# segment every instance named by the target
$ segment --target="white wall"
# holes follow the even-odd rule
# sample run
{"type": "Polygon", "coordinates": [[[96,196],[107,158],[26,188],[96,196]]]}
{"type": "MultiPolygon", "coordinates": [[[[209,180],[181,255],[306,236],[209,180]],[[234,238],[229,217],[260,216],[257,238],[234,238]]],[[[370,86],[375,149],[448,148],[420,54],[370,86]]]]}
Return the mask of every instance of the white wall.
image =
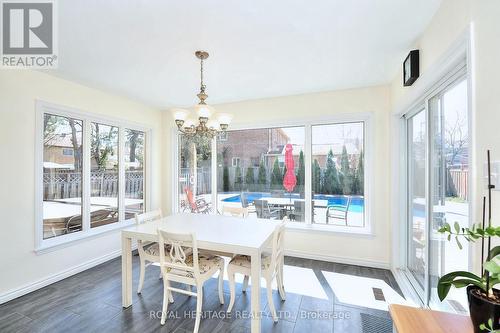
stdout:
{"type": "Polygon", "coordinates": [[[35,98],[89,112],[128,120],[142,124],[153,129],[152,140],[152,207],[159,207],[161,198],[160,178],[161,164],[161,112],[125,98],[112,95],[39,72],[27,70],[1,70],[0,75],[0,148],[2,159],[0,165],[1,185],[0,200],[0,299],[10,292],[72,269],[79,265],[98,260],[103,256],[114,254],[120,249],[120,241],[119,230],[95,238],[82,241],[49,253],[38,255],[34,253],[35,238],[34,197],[35,186],[34,179],[35,113],[35,98]]]}
{"type": "MultiPolygon", "coordinates": [[[[472,73],[472,127],[471,148],[474,172],[471,176],[474,183],[472,190],[474,222],[479,222],[481,214],[481,199],[486,193],[482,180],[487,148],[491,150],[493,160],[500,160],[500,86],[497,79],[500,74],[500,67],[498,61],[500,54],[500,25],[498,21],[500,14],[500,2],[496,0],[443,0],[442,4],[429,25],[419,40],[415,42],[415,47],[420,49],[421,59],[421,76],[413,87],[402,87],[400,72],[391,85],[391,97],[394,112],[398,111],[396,107],[409,103],[413,92],[419,80],[432,74],[428,70],[441,59],[454,42],[472,25],[471,69],[472,73]]],[[[493,195],[494,204],[493,209],[493,225],[500,225],[500,192],[494,190],[493,195]]],[[[392,222],[397,225],[401,222],[396,216],[392,222]]],[[[474,268],[479,268],[479,260],[474,260],[474,268]]],[[[392,134],[392,140],[398,140],[397,135],[392,134]]]]}
{"type": "MultiPolygon", "coordinates": [[[[388,267],[390,262],[390,243],[389,204],[387,200],[389,191],[388,170],[387,165],[389,156],[388,129],[390,110],[389,86],[378,86],[368,88],[356,89],[255,100],[233,103],[214,105],[218,112],[227,112],[234,115],[233,126],[242,125],[250,125],[262,126],[262,123],[283,123],[287,121],[322,118],[326,119],[341,114],[373,113],[374,138],[366,138],[373,141],[373,196],[372,201],[374,236],[359,236],[344,234],[321,232],[287,231],[286,248],[296,254],[309,255],[338,261],[353,262],[369,265],[388,267]]],[[[165,126],[169,126],[174,122],[168,112],[164,116],[165,126]]],[[[171,197],[167,192],[165,200],[171,202],[171,197]]],[[[170,188],[171,184],[166,180],[165,188],[170,188]]],[[[167,165],[167,173],[171,175],[170,165],[167,165]]],[[[168,180],[173,179],[168,175],[168,180]]]]}

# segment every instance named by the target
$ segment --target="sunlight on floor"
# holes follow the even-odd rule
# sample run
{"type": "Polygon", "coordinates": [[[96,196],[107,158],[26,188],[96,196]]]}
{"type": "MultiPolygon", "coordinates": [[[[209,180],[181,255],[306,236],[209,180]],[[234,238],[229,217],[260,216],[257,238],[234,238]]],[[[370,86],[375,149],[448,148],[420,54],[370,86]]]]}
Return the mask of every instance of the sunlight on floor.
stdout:
{"type": "MultiPolygon", "coordinates": [[[[328,298],[316,275],[312,269],[285,265],[283,269],[285,289],[287,293],[290,293],[308,296],[320,299],[328,299],[328,298]]],[[[241,284],[243,283],[243,275],[236,273],[235,282],[241,284]]],[[[264,278],[261,282],[261,287],[266,289],[266,284],[264,278]]],[[[276,281],[273,281],[273,289],[277,290],[276,281]]],[[[224,279],[228,281],[227,271],[225,271],[224,279]]],[[[251,285],[251,280],[248,284],[251,285]]]]}
{"type": "Polygon", "coordinates": [[[410,304],[384,281],[379,279],[356,276],[323,271],[322,272],[336,296],[339,302],[359,306],[388,311],[388,304],[404,304],[408,305],[410,304]],[[379,301],[375,299],[372,287],[373,288],[381,288],[385,297],[385,301],[379,301]]]}

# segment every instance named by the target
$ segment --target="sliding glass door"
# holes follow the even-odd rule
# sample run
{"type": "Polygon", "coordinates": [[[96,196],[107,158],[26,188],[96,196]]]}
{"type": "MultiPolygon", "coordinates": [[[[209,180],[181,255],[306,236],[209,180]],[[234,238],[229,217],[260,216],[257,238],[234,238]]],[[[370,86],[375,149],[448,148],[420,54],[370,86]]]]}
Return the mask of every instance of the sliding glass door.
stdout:
{"type": "Polygon", "coordinates": [[[407,136],[408,144],[407,148],[408,154],[407,162],[408,186],[408,211],[407,258],[407,267],[415,286],[419,294],[423,295],[425,287],[427,257],[426,253],[427,247],[426,222],[427,209],[426,196],[427,189],[425,180],[426,176],[427,154],[427,114],[425,109],[419,109],[416,113],[407,118],[407,136]]]}
{"type": "Polygon", "coordinates": [[[452,289],[445,303],[440,302],[437,296],[437,284],[439,277],[453,270],[467,270],[469,266],[469,250],[467,245],[449,241],[437,231],[446,223],[453,224],[457,223],[461,227],[469,227],[469,170],[468,165],[469,153],[467,80],[463,69],[453,74],[438,87],[422,102],[421,107],[415,109],[404,116],[406,132],[406,173],[407,177],[406,266],[407,276],[424,304],[433,308],[459,312],[465,312],[467,302],[464,290],[452,289]]]}
{"type": "Polygon", "coordinates": [[[457,244],[454,240],[450,242],[437,232],[446,222],[453,226],[456,222],[461,227],[469,227],[469,198],[468,194],[469,182],[469,170],[468,166],[469,146],[467,100],[467,80],[462,78],[431,98],[429,102],[429,109],[432,118],[431,122],[430,169],[430,185],[431,189],[429,241],[430,250],[429,271],[430,306],[460,312],[466,312],[467,304],[466,295],[463,289],[459,290],[452,288],[445,304],[441,303],[437,296],[437,284],[439,277],[451,271],[468,269],[469,251],[468,244],[457,244]]]}

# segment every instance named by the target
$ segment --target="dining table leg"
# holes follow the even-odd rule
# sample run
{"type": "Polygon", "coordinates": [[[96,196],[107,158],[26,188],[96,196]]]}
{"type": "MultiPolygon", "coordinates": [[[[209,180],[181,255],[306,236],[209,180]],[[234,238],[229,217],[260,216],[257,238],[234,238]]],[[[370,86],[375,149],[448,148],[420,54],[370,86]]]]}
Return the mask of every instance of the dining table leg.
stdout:
{"type": "Polygon", "coordinates": [[[126,308],[132,305],[132,242],[131,238],[122,235],[122,307],[126,308]]]}
{"type": "Polygon", "coordinates": [[[260,300],[261,292],[260,294],[261,271],[261,255],[260,251],[256,251],[251,257],[251,316],[251,333],[261,333],[261,320],[260,304],[260,300]]]}

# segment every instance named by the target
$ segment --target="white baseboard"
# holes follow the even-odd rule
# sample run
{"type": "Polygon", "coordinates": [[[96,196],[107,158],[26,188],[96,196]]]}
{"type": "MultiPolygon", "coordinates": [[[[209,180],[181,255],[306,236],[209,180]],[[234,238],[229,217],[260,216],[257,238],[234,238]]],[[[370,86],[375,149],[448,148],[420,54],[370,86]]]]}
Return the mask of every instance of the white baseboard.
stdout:
{"type": "Polygon", "coordinates": [[[112,252],[105,255],[75,266],[37,281],[7,292],[0,295],[0,304],[4,303],[24,295],[74,275],[120,256],[121,256],[121,249],[112,252]]]}
{"type": "Polygon", "coordinates": [[[285,255],[290,256],[308,259],[319,260],[331,262],[361,266],[386,269],[390,269],[390,263],[385,262],[355,258],[341,257],[306,252],[295,250],[285,250],[285,255]]]}

